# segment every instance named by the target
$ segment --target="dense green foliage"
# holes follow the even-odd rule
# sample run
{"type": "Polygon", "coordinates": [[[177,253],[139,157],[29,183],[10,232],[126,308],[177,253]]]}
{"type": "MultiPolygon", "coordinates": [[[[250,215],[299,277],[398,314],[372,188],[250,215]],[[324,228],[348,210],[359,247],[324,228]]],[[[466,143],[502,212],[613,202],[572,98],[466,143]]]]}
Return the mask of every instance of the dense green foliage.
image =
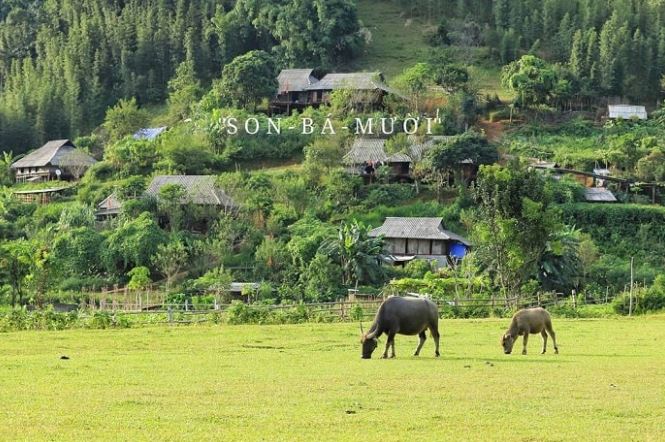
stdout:
{"type": "MultiPolygon", "coordinates": [[[[660,6],[639,2],[612,2],[615,12],[595,1],[547,2],[466,2],[432,1],[403,5],[418,24],[430,21],[424,36],[434,46],[425,58],[396,70],[382,108],[367,105],[351,89],[336,90],[328,104],[278,117],[281,132],[268,117],[268,102],[276,87],[276,73],[283,67],[316,67],[316,75],[351,68],[362,42],[372,47],[372,24],[359,22],[352,0],[209,1],[201,0],[103,2],[92,0],[79,7],[69,0],[3,2],[0,18],[0,147],[21,153],[48,138],[80,136],[74,141],[100,160],[71,188],[45,205],[20,202],[10,192],[48,186],[53,183],[12,184],[12,154],[6,152],[0,160],[0,216],[0,303],[42,306],[57,300],[76,302],[98,299],[101,287],[126,286],[133,294],[156,289],[170,301],[202,305],[229,300],[231,282],[258,282],[258,289],[246,289],[242,296],[262,304],[328,301],[344,296],[350,287],[376,293],[384,289],[425,291],[444,298],[462,290],[472,297],[510,301],[544,292],[583,293],[592,300],[623,291],[627,281],[629,258],[636,258],[636,278],[649,287],[663,268],[665,253],[660,209],[641,205],[584,205],[584,187],[570,177],[553,180],[549,173],[529,169],[525,162],[540,159],[589,172],[601,166],[626,182],[609,184],[623,203],[662,203],[661,190],[634,181],[656,182],[664,178],[665,111],[657,110],[649,121],[608,122],[603,128],[585,111],[570,119],[566,111],[576,106],[589,110],[603,95],[624,94],[640,99],[623,60],[635,57],[617,30],[611,42],[606,27],[655,30],[660,6]],[[444,228],[471,238],[473,252],[452,270],[439,272],[430,263],[417,261],[403,269],[382,264],[383,241],[368,234],[388,216],[442,217],[444,228]],[[380,165],[373,177],[359,177],[345,159],[360,119],[394,118],[397,127],[415,114],[436,118],[431,133],[449,137],[429,139],[423,123],[410,138],[402,127],[385,142],[386,155],[409,155],[409,174],[393,175],[392,166],[380,165]],[[600,35],[598,42],[614,61],[612,73],[622,80],[609,86],[584,69],[580,56],[556,49],[562,29],[576,34],[582,23],[600,35]],[[153,175],[216,175],[217,184],[239,206],[210,207],[192,202],[181,185],[168,185],[150,197],[145,191],[153,175]],[[499,64],[504,64],[502,81],[514,104],[508,108],[479,84],[491,73],[498,88],[499,64]],[[102,222],[94,219],[95,205],[112,194],[123,204],[119,217],[102,222]],[[134,131],[152,124],[169,128],[155,139],[134,139],[134,131]],[[491,114],[517,117],[513,130],[504,134],[501,125],[483,121],[491,114]],[[557,29],[555,38],[538,40],[544,23],[557,29]],[[313,122],[312,134],[302,134],[303,118],[313,122]]],[[[636,74],[642,85],[661,75],[657,64],[636,74]]],[[[649,33],[649,45],[661,37],[649,33]]]]}
{"type": "Polygon", "coordinates": [[[478,0],[468,1],[446,0],[418,0],[411,2],[396,0],[398,4],[439,24],[430,41],[436,45],[449,44],[467,46],[485,45],[491,47],[502,64],[507,64],[526,52],[539,55],[551,62],[558,62],[566,65],[567,94],[577,99],[598,97],[605,95],[627,96],[636,100],[651,99],[661,94],[660,81],[665,71],[665,29],[663,25],[665,4],[645,0],[573,0],[569,1],[551,0],[478,0]]]}
{"type": "Polygon", "coordinates": [[[274,54],[280,66],[300,65],[327,66],[349,59],[360,45],[359,26],[354,3],[348,0],[320,1],[264,1],[162,0],[115,2],[96,0],[83,3],[67,0],[3,2],[0,17],[0,138],[3,148],[20,152],[52,138],[73,138],[88,132],[100,123],[107,108],[121,98],[136,97],[140,104],[161,103],[169,96],[169,81],[179,73],[175,70],[185,62],[191,77],[206,83],[221,76],[223,67],[236,57],[252,50],[264,50],[274,54]]]}

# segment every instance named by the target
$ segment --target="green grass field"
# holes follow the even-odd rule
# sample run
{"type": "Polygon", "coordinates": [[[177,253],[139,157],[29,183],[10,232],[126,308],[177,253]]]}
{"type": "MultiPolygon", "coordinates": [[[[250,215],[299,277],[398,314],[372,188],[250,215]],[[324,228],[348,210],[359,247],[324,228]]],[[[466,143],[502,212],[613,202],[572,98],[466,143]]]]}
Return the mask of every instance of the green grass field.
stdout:
{"type": "Polygon", "coordinates": [[[283,326],[224,326],[160,327],[107,331],[21,332],[0,335],[0,440],[88,440],[92,439],[135,440],[429,440],[662,440],[665,432],[665,315],[637,319],[555,320],[561,354],[539,355],[540,337],[532,337],[529,355],[503,355],[498,342],[507,320],[442,320],[442,358],[434,359],[432,341],[428,340],[420,358],[411,357],[416,338],[397,336],[397,360],[360,360],[357,324],[314,324],[283,326]]]}

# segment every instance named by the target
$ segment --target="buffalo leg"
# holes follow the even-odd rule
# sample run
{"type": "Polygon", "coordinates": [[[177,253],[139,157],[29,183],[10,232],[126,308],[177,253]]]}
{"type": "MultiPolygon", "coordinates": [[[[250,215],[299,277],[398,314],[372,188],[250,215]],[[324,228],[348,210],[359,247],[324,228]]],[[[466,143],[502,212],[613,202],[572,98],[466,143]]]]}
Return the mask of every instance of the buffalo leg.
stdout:
{"type": "Polygon", "coordinates": [[[389,332],[384,353],[382,358],[388,358],[388,352],[392,344],[392,357],[395,357],[394,342],[395,333],[389,332]]]}
{"type": "Polygon", "coordinates": [[[523,336],[523,350],[522,354],[525,355],[527,354],[527,346],[529,333],[527,332],[525,332],[523,336]]]}
{"type": "Polygon", "coordinates": [[[558,354],[558,347],[556,343],[556,339],[554,330],[553,329],[552,324],[550,320],[548,320],[545,324],[545,326],[546,330],[552,339],[554,348],[555,354],[558,354]]]}
{"type": "Polygon", "coordinates": [[[547,337],[547,333],[544,329],[541,333],[541,335],[543,339],[543,347],[541,355],[546,353],[547,341],[548,335],[547,337]]]}
{"type": "Polygon", "coordinates": [[[435,342],[435,356],[438,357],[440,356],[439,347],[439,342],[440,336],[438,331],[438,327],[430,327],[430,331],[435,342]]]}
{"type": "Polygon", "coordinates": [[[419,356],[419,354],[426,340],[426,335],[425,331],[423,331],[419,333],[419,343],[417,348],[414,354],[414,356],[419,356]]]}

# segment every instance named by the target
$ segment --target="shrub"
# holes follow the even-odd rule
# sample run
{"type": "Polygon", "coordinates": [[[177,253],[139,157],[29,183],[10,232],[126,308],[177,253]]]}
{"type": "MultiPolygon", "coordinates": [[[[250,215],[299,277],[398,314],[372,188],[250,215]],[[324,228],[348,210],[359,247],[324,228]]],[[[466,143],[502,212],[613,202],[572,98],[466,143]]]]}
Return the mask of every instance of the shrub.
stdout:
{"type": "MultiPolygon", "coordinates": [[[[652,286],[647,289],[635,290],[633,294],[633,313],[639,314],[657,311],[665,309],[665,275],[659,275],[655,280],[652,286]]],[[[620,314],[628,314],[630,309],[630,293],[624,293],[613,300],[613,305],[614,311],[620,314]]]]}
{"type": "Polygon", "coordinates": [[[351,309],[349,313],[349,316],[352,320],[357,321],[362,321],[364,318],[364,310],[360,304],[355,304],[351,309]]]}
{"type": "Polygon", "coordinates": [[[260,305],[249,305],[235,300],[226,311],[226,316],[228,324],[256,324],[265,323],[269,313],[268,307],[260,305]]]}
{"type": "MultiPolygon", "coordinates": [[[[508,120],[510,117],[510,109],[506,108],[502,108],[504,109],[500,109],[490,112],[489,115],[489,121],[491,122],[495,122],[503,120],[508,120]]],[[[514,112],[513,116],[517,115],[514,112]]]]}

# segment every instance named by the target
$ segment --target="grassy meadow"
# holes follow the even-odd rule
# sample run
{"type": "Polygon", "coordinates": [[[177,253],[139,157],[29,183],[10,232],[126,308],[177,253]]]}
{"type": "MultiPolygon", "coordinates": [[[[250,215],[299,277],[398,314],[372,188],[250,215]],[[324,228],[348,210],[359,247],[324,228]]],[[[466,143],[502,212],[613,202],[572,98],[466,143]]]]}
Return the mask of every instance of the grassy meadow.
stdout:
{"type": "Polygon", "coordinates": [[[428,339],[420,358],[411,357],[417,338],[397,336],[397,360],[360,360],[357,324],[316,324],[273,326],[196,326],[152,327],[123,330],[85,330],[54,332],[19,332],[0,335],[0,440],[183,440],[491,440],[659,440],[665,433],[665,315],[630,319],[554,320],[561,354],[540,355],[540,336],[531,337],[529,356],[502,354],[498,340],[508,320],[442,320],[442,358],[433,358],[433,342],[428,339]]]}

